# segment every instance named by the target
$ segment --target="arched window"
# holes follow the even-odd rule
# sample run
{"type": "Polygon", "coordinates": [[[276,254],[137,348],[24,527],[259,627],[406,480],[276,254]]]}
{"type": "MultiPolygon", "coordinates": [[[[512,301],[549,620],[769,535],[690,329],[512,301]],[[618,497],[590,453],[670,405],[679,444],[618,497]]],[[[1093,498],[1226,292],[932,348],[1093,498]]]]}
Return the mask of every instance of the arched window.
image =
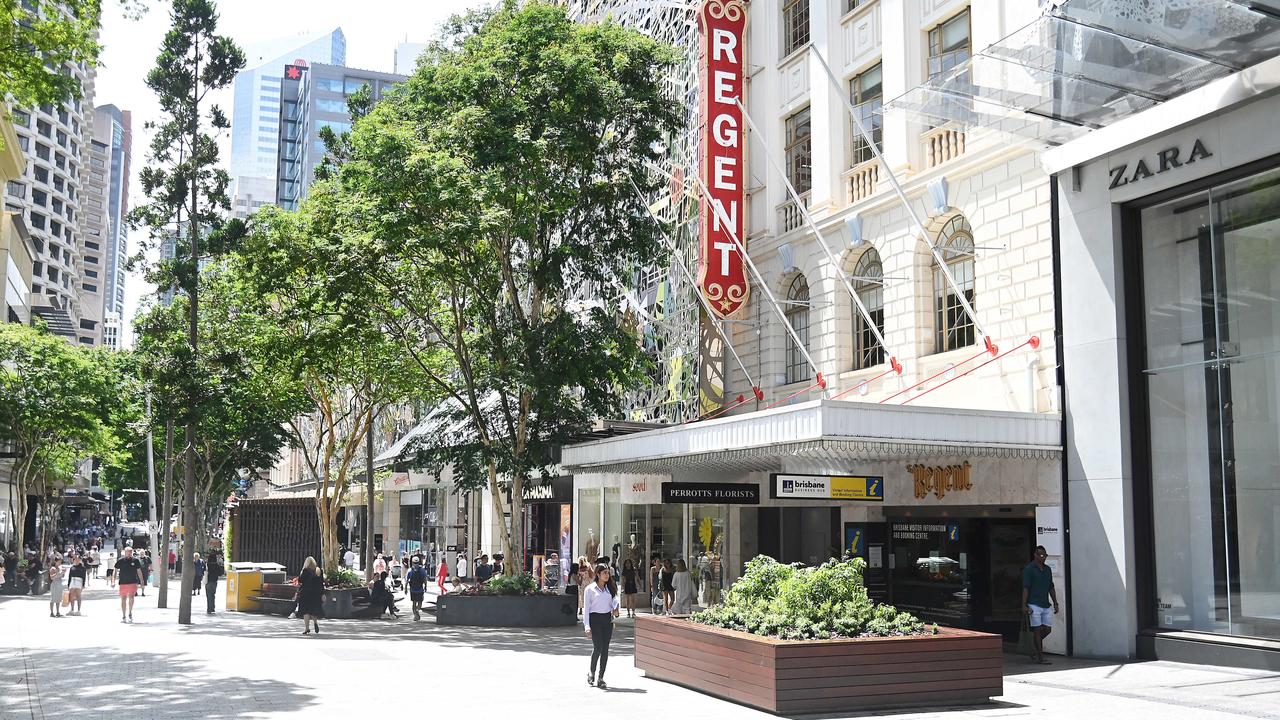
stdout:
{"type": "Polygon", "coordinates": [[[807,281],[803,275],[797,275],[788,287],[786,298],[787,302],[785,313],[788,322],[804,346],[798,345],[790,332],[786,334],[786,383],[795,383],[811,379],[811,369],[805,353],[809,345],[810,295],[807,281]]]}
{"type": "MultiPolygon", "coordinates": [[[[882,261],[875,248],[867,248],[860,257],[853,273],[853,286],[863,304],[866,308],[876,331],[883,335],[884,329],[884,302],[882,261]]],[[[853,370],[877,366],[885,361],[885,349],[879,342],[863,314],[854,306],[853,311],[853,327],[854,349],[853,370]]]]}
{"type": "MultiPolygon", "coordinates": [[[[965,311],[955,290],[943,275],[941,267],[935,258],[933,266],[933,280],[936,313],[935,326],[936,333],[935,352],[943,352],[973,345],[975,341],[975,330],[972,320],[965,311]]],[[[975,287],[974,244],[971,227],[963,215],[955,215],[942,227],[937,239],[937,247],[942,258],[960,290],[971,306],[975,307],[975,287]]]]}

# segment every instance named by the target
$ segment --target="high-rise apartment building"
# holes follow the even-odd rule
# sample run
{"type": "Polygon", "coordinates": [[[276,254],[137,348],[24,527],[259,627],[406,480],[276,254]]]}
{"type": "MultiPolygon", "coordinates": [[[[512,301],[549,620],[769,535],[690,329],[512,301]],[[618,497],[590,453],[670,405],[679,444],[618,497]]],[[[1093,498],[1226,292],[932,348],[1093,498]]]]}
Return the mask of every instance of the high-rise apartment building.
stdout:
{"type": "Polygon", "coordinates": [[[328,127],[339,133],[349,130],[351,123],[346,97],[368,84],[376,101],[394,85],[407,79],[403,75],[358,69],[321,63],[308,65],[295,63],[284,66],[280,89],[280,109],[278,145],[278,169],[276,187],[276,205],[290,209],[295,208],[315,178],[315,170],[325,156],[325,149],[319,133],[321,128],[328,127]]]}
{"type": "Polygon", "coordinates": [[[89,144],[89,163],[85,179],[82,225],[88,257],[98,258],[98,262],[86,267],[82,287],[85,296],[93,300],[92,313],[85,311],[86,318],[98,324],[99,330],[94,341],[118,350],[119,327],[122,320],[127,249],[125,218],[128,209],[128,191],[131,145],[130,114],[111,104],[95,109],[93,134],[89,144]],[[112,325],[116,330],[109,332],[107,326],[112,325]]]}
{"type": "Polygon", "coordinates": [[[250,67],[238,73],[235,79],[231,137],[230,173],[236,184],[234,194],[240,198],[243,186],[254,184],[249,178],[265,178],[269,186],[275,187],[277,140],[279,129],[281,74],[286,64],[296,59],[341,65],[346,63],[346,39],[340,27],[331,31],[311,36],[270,41],[259,47],[248,47],[250,67]]]}
{"type": "Polygon", "coordinates": [[[27,162],[24,173],[6,183],[6,208],[21,213],[36,252],[32,275],[31,313],[44,319],[53,333],[86,344],[96,344],[101,333],[101,273],[105,267],[102,241],[85,237],[81,231],[83,189],[87,180],[85,167],[92,159],[88,139],[92,135],[93,117],[92,108],[95,70],[86,63],[67,63],[61,70],[81,83],[82,97],[57,104],[12,110],[12,121],[27,162]]]}

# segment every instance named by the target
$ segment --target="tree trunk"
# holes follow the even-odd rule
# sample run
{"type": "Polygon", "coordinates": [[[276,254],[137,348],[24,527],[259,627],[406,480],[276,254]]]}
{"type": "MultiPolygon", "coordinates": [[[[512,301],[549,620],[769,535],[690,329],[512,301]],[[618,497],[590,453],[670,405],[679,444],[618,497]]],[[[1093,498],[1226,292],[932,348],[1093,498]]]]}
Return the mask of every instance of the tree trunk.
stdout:
{"type": "MultiPolygon", "coordinates": [[[[184,479],[182,513],[183,535],[181,545],[182,571],[181,576],[178,620],[180,624],[191,624],[192,600],[191,594],[194,584],[193,559],[194,549],[192,523],[196,522],[195,501],[195,465],[197,461],[195,448],[196,436],[194,425],[187,425],[186,430],[186,443],[184,462],[184,479]]],[[[194,308],[194,297],[192,301],[194,308]]]]}
{"type": "Polygon", "coordinates": [[[167,560],[168,546],[171,529],[171,508],[173,503],[172,492],[173,483],[174,443],[175,425],[171,420],[166,422],[163,483],[160,511],[160,535],[163,554],[162,562],[165,570],[159,574],[160,582],[158,591],[157,608],[167,608],[169,577],[167,569],[167,560]]]}
{"type": "Polygon", "coordinates": [[[512,488],[512,500],[511,504],[512,530],[508,535],[508,553],[502,566],[508,575],[517,575],[524,570],[524,549],[526,545],[523,533],[524,529],[524,524],[522,516],[523,508],[522,487],[517,485],[513,477],[512,488]]]}
{"type": "MultiPolygon", "coordinates": [[[[505,520],[504,506],[499,485],[495,463],[489,462],[489,488],[494,507],[493,509],[494,517],[498,524],[500,537],[499,544],[503,548],[504,558],[503,563],[504,573],[508,573],[514,558],[512,533],[508,531],[505,520]]],[[[512,525],[514,529],[516,519],[513,514],[512,525]]]]}
{"type": "Polygon", "coordinates": [[[366,435],[366,510],[364,564],[366,581],[371,579],[373,559],[375,503],[374,490],[374,459],[373,455],[374,439],[373,435],[374,431],[372,412],[366,435]]]}

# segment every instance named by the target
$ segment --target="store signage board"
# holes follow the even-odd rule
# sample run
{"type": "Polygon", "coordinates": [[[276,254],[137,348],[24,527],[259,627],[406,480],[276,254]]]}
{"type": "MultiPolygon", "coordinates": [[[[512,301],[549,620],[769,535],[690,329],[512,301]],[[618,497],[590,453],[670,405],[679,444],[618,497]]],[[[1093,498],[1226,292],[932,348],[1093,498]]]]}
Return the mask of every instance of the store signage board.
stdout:
{"type": "Polygon", "coordinates": [[[1064,546],[1062,522],[1062,508],[1058,506],[1037,506],[1036,511],[1036,544],[1044,546],[1048,556],[1064,556],[1064,546]]]}
{"type": "Polygon", "coordinates": [[[836,476],[781,474],[773,474],[771,478],[771,497],[776,499],[791,500],[841,500],[871,502],[884,502],[884,485],[883,478],[879,476],[836,476]]]}
{"type": "Polygon", "coordinates": [[[702,157],[701,178],[709,192],[700,194],[701,241],[698,278],[699,288],[714,312],[721,317],[732,316],[747,303],[749,289],[744,262],[735,239],[745,243],[745,169],[744,164],[745,122],[737,100],[742,97],[745,63],[743,42],[745,33],[746,9],[744,0],[704,0],[698,12],[701,41],[700,73],[701,83],[701,135],[702,157]]]}
{"type": "Polygon", "coordinates": [[[703,483],[681,482],[663,482],[662,487],[662,503],[667,504],[742,504],[757,505],[760,501],[760,486],[755,483],[703,483]]]}
{"type": "Polygon", "coordinates": [[[914,479],[914,498],[923,500],[930,495],[941,501],[949,492],[967,492],[972,490],[971,466],[967,461],[959,465],[939,466],[930,466],[915,464],[906,466],[907,471],[911,473],[914,479]]]}
{"type": "Polygon", "coordinates": [[[545,483],[539,478],[528,479],[522,488],[522,497],[524,502],[529,503],[537,502],[572,503],[573,480],[571,476],[560,476],[549,479],[545,483]]]}

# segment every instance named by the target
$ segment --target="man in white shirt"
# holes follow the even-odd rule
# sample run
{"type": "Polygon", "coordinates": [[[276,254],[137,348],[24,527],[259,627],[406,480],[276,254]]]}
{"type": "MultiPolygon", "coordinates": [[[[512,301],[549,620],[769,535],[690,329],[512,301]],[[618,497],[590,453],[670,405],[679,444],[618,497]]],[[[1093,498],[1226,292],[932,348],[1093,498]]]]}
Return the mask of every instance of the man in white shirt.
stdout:
{"type": "Polygon", "coordinates": [[[350,570],[355,570],[356,554],[352,549],[348,548],[345,553],[343,558],[345,567],[350,570]]]}

